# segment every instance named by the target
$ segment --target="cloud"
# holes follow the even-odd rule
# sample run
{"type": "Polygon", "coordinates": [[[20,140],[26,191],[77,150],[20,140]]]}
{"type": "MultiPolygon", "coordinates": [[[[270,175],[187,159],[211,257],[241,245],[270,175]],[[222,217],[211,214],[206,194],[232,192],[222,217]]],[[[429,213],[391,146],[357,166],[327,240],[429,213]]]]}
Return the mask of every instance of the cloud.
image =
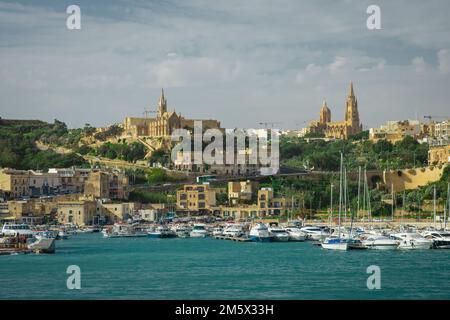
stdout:
{"type": "Polygon", "coordinates": [[[450,51],[447,49],[443,49],[439,51],[438,51],[437,55],[438,59],[438,69],[440,73],[446,74],[450,73],[450,51]]]}
{"type": "Polygon", "coordinates": [[[148,66],[149,81],[149,85],[155,87],[178,87],[207,85],[213,82],[225,82],[234,80],[239,76],[240,70],[239,62],[229,62],[214,58],[208,57],[177,57],[168,59],[156,64],[152,64],[148,66]]]}
{"type": "Polygon", "coordinates": [[[341,114],[349,80],[354,81],[363,120],[373,125],[403,116],[413,109],[420,110],[425,105],[437,114],[442,113],[450,97],[448,75],[450,41],[448,35],[450,24],[447,13],[450,5],[447,1],[419,2],[412,6],[405,0],[379,2],[383,17],[383,31],[370,33],[366,27],[366,9],[371,1],[306,1],[284,0],[278,2],[255,0],[225,2],[198,0],[144,1],[139,0],[119,1],[111,5],[105,1],[78,0],[82,13],[82,30],[73,33],[65,28],[66,8],[51,1],[36,1],[14,0],[14,3],[0,2],[0,112],[2,117],[40,118],[49,121],[58,116],[72,126],[87,122],[98,125],[121,121],[124,116],[140,116],[144,107],[157,101],[160,87],[172,87],[167,93],[170,103],[186,116],[216,118],[229,127],[254,126],[257,121],[280,121],[288,129],[304,119],[315,119],[324,95],[331,105],[338,105],[336,114],[341,114]],[[433,15],[425,25],[415,23],[433,15]],[[235,117],[243,111],[253,115],[235,117]]]}
{"type": "Polygon", "coordinates": [[[415,71],[418,73],[423,73],[426,71],[427,67],[427,65],[423,57],[415,57],[411,62],[413,66],[415,71]]]}
{"type": "Polygon", "coordinates": [[[348,60],[344,57],[338,56],[339,57],[335,57],[335,59],[329,66],[330,73],[334,74],[335,73],[336,73],[346,65],[347,61],[348,60]]]}

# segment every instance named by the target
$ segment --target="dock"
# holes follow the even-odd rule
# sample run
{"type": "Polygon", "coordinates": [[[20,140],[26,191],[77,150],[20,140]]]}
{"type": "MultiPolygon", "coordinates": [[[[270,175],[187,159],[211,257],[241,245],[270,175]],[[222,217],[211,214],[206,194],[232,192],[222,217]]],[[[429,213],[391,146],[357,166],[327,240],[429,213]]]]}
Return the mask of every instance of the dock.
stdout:
{"type": "Polygon", "coordinates": [[[0,248],[0,256],[3,255],[21,254],[25,254],[32,253],[33,251],[29,249],[19,248],[0,248]]]}
{"type": "Polygon", "coordinates": [[[239,242],[252,242],[252,240],[247,237],[234,237],[219,235],[213,237],[216,239],[221,240],[229,240],[239,242]]]}

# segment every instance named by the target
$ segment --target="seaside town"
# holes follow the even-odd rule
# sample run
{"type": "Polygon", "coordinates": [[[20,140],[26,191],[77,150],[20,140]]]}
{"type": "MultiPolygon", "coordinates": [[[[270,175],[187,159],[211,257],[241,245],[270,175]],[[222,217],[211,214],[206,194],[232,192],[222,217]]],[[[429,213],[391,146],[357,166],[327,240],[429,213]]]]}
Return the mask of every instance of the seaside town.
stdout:
{"type": "MultiPolygon", "coordinates": [[[[423,114],[420,120],[391,120],[377,128],[363,127],[364,106],[359,106],[354,85],[350,81],[343,110],[337,108],[332,112],[343,113],[344,120],[335,120],[326,100],[322,104],[316,121],[312,121],[307,127],[293,130],[277,130],[280,137],[280,170],[275,175],[260,175],[261,164],[219,164],[173,163],[169,157],[173,143],[171,136],[176,129],[193,130],[195,121],[201,121],[204,129],[223,129],[218,119],[189,119],[174,110],[170,111],[165,91],[161,90],[155,117],[149,117],[150,110],[146,110],[141,117],[127,117],[120,123],[104,128],[95,128],[87,124],[84,128],[70,129],[62,122],[47,123],[39,120],[0,119],[0,221],[1,225],[0,254],[37,253],[58,253],[58,240],[67,241],[81,233],[98,233],[105,238],[128,238],[137,237],[160,238],[200,238],[208,237],[239,242],[266,242],[309,241],[318,247],[334,250],[365,249],[450,249],[450,232],[447,228],[449,209],[450,118],[423,114]]],[[[272,123],[262,123],[263,130],[273,127],[272,123]]]]}

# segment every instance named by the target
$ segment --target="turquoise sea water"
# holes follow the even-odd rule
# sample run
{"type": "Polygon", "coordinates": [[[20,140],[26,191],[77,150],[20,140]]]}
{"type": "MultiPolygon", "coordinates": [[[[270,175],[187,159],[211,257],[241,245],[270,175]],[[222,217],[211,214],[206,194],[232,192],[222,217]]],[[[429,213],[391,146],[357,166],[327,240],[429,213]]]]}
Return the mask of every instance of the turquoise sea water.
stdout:
{"type": "Polygon", "coordinates": [[[0,299],[450,299],[450,250],[400,251],[353,251],[343,252],[327,251],[308,243],[242,243],[211,239],[174,239],[124,238],[104,239],[101,234],[80,234],[69,239],[57,241],[57,253],[53,255],[30,255],[0,256],[0,299]],[[367,276],[366,267],[377,264],[381,269],[381,290],[368,290],[366,284],[367,276]],[[67,275],[66,270],[69,265],[78,265],[81,270],[81,290],[69,290],[66,286],[67,275]]]}

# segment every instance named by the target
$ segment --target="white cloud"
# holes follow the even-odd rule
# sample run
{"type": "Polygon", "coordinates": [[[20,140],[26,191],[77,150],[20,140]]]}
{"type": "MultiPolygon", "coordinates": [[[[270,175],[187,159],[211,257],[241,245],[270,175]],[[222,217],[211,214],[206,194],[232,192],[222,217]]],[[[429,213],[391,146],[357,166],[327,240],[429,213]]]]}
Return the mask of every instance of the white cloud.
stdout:
{"type": "Polygon", "coordinates": [[[347,59],[345,57],[337,56],[335,59],[329,66],[330,73],[334,74],[335,73],[339,72],[347,63],[347,59]]]}
{"type": "Polygon", "coordinates": [[[441,73],[446,74],[450,73],[450,51],[447,49],[443,49],[437,52],[438,59],[438,69],[441,73]]]}
{"type": "Polygon", "coordinates": [[[149,81],[149,85],[153,87],[179,87],[204,85],[208,85],[212,83],[235,80],[239,75],[240,71],[240,67],[239,63],[235,62],[230,63],[219,59],[208,57],[179,57],[165,60],[159,63],[148,65],[149,81]]]}
{"type": "Polygon", "coordinates": [[[427,65],[423,57],[415,57],[411,62],[415,71],[415,72],[419,73],[423,73],[426,71],[427,67],[427,65]]]}

